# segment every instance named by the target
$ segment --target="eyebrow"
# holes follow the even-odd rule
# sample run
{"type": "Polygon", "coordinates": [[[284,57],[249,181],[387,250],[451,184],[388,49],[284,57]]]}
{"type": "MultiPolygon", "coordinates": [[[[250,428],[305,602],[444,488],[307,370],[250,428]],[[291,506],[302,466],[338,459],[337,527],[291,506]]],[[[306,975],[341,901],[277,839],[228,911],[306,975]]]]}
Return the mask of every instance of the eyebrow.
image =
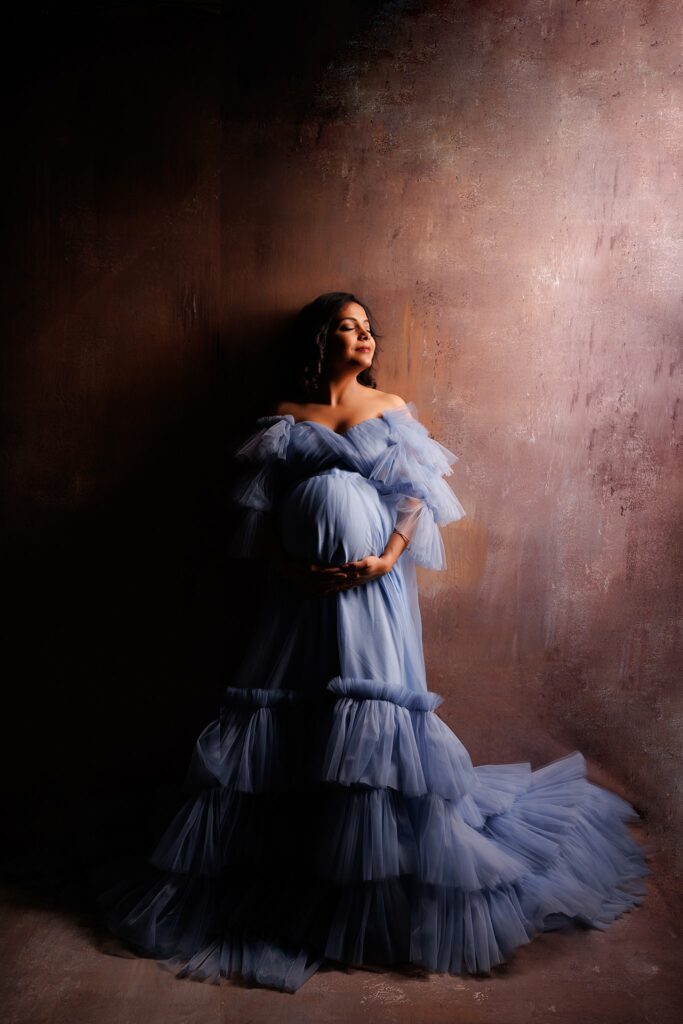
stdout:
{"type": "MultiPolygon", "coordinates": [[[[345,317],[339,322],[343,322],[346,320],[354,320],[358,321],[358,318],[350,316],[346,317],[345,317]]],[[[365,323],[370,324],[370,322],[368,318],[366,318],[362,321],[365,323]]]]}

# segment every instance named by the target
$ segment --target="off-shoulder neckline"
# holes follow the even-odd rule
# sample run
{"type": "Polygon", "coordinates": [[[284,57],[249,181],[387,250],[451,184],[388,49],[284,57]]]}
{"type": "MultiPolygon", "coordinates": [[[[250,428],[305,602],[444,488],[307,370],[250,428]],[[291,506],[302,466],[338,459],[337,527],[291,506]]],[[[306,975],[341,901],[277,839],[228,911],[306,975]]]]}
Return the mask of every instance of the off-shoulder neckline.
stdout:
{"type": "Polygon", "coordinates": [[[412,415],[415,408],[413,402],[409,402],[402,406],[395,408],[390,408],[386,410],[378,416],[370,416],[346,429],[345,431],[338,431],[319,421],[308,419],[296,420],[292,414],[275,414],[274,418],[288,420],[291,426],[306,425],[316,426],[339,437],[344,438],[357,429],[373,421],[388,422],[392,414],[403,414],[407,412],[412,415]]]}

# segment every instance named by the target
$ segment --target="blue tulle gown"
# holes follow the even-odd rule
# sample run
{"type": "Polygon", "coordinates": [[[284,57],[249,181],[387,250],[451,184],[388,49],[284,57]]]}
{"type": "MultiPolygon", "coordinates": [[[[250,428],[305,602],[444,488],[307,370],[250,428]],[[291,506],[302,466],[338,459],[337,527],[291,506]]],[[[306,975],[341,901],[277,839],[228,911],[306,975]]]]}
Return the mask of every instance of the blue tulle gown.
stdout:
{"type": "Polygon", "coordinates": [[[235,453],[245,469],[234,492],[242,514],[232,553],[256,558],[265,553],[266,517],[270,515],[287,554],[328,566],[382,552],[395,526],[409,539],[409,545],[387,576],[334,595],[311,595],[264,565],[266,584],[251,645],[226,689],[219,715],[197,738],[180,804],[151,852],[142,878],[120,878],[99,895],[110,930],[179,975],[216,981],[222,976],[293,993],[324,963],[422,968],[431,972],[487,974],[540,932],[575,922],[602,929],[645,896],[646,853],[624,824],[640,817],[628,801],[587,780],[584,756],[577,750],[533,771],[529,762],[475,766],[463,745],[436,712],[443,699],[427,688],[415,567],[446,568],[440,527],[466,514],[446,480],[458,457],[429,435],[412,402],[339,433],[319,423],[276,414],[258,419],[258,429],[235,453]]]}

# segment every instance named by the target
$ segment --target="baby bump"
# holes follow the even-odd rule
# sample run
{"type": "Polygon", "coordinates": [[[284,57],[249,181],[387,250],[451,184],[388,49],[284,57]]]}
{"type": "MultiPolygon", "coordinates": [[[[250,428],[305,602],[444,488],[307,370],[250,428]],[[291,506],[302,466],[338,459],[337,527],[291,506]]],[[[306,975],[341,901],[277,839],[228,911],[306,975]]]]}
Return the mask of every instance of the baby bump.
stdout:
{"type": "Polygon", "coordinates": [[[331,565],[364,557],[371,554],[381,555],[392,528],[391,513],[374,486],[359,473],[334,467],[299,482],[279,499],[277,511],[278,526],[285,551],[293,558],[300,558],[323,565],[331,565]]]}

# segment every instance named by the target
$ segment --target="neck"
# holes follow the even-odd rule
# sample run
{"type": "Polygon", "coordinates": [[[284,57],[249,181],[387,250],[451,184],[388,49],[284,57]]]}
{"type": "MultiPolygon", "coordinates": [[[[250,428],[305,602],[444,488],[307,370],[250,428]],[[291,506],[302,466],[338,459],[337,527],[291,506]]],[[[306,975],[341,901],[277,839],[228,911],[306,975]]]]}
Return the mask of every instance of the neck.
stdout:
{"type": "Polygon", "coordinates": [[[320,404],[329,405],[333,407],[351,402],[358,393],[367,391],[366,387],[357,380],[358,372],[339,374],[339,375],[322,380],[315,397],[315,401],[320,404]]]}

